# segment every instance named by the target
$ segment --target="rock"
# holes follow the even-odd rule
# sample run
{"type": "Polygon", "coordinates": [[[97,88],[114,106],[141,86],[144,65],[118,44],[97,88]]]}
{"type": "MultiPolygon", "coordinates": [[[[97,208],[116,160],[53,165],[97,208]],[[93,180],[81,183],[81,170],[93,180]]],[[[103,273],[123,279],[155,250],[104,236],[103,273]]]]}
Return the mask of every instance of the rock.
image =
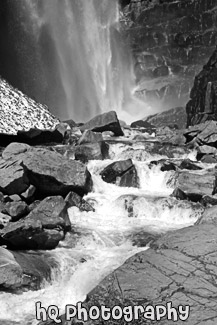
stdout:
{"type": "Polygon", "coordinates": [[[197,198],[202,198],[203,195],[210,195],[215,194],[216,190],[216,178],[215,173],[211,172],[207,172],[202,174],[191,173],[193,172],[181,171],[183,172],[178,172],[175,177],[176,179],[176,187],[177,187],[181,190],[189,197],[189,195],[196,195],[197,198]]]}
{"type": "MultiPolygon", "coordinates": [[[[20,156],[23,162],[22,163],[24,167],[25,171],[27,171],[29,180],[31,184],[35,186],[38,191],[42,194],[47,195],[65,195],[71,190],[76,192],[82,195],[90,191],[92,187],[92,181],[91,176],[85,165],[80,162],[67,159],[61,155],[56,153],[49,150],[37,148],[32,148],[20,156]]],[[[25,192],[22,189],[21,193],[25,192]]]]}
{"type": "Polygon", "coordinates": [[[181,163],[179,167],[180,169],[195,170],[201,170],[202,168],[195,163],[193,162],[189,159],[184,159],[181,163]]]}
{"type": "Polygon", "coordinates": [[[187,199],[187,195],[182,190],[177,187],[177,189],[176,187],[171,195],[173,197],[174,197],[179,200],[185,200],[187,199]]]}
{"type": "Polygon", "coordinates": [[[217,149],[214,147],[207,145],[203,145],[198,148],[198,152],[203,155],[206,155],[213,154],[217,155],[217,149]]]}
{"type": "Polygon", "coordinates": [[[157,127],[148,122],[144,120],[139,120],[137,121],[136,121],[131,124],[131,128],[144,128],[148,130],[152,130],[152,132],[154,132],[156,128],[157,127]]]}
{"type": "Polygon", "coordinates": [[[41,202],[40,200],[37,200],[35,201],[29,205],[29,210],[30,212],[36,208],[41,202]]]}
{"type": "Polygon", "coordinates": [[[16,159],[16,157],[23,153],[24,153],[30,149],[31,147],[28,145],[24,143],[13,142],[6,147],[2,153],[2,158],[5,160],[16,159]]]}
{"type": "Polygon", "coordinates": [[[110,112],[99,115],[93,118],[93,119],[86,123],[82,126],[80,128],[81,131],[90,130],[94,132],[98,132],[111,131],[113,132],[115,136],[122,136],[124,135],[119,122],[117,115],[115,111],[110,111],[110,112]]]}
{"type": "Polygon", "coordinates": [[[30,213],[27,217],[23,219],[13,223],[9,223],[1,232],[1,236],[3,240],[7,245],[10,248],[18,250],[21,249],[54,249],[58,245],[59,241],[64,239],[65,235],[65,232],[69,230],[71,226],[67,211],[67,206],[62,197],[58,196],[59,197],[49,197],[44,200],[33,210],[30,213]]]}
{"type": "Polygon", "coordinates": [[[26,172],[19,162],[15,164],[14,162],[10,161],[4,162],[6,161],[1,160],[0,163],[0,189],[3,193],[7,195],[20,194],[25,191],[29,186],[29,180],[26,172]]]}
{"type": "Polygon", "coordinates": [[[217,195],[204,195],[201,200],[201,202],[204,206],[217,205],[217,195]]]}
{"type": "Polygon", "coordinates": [[[69,208],[75,206],[81,211],[85,211],[87,212],[92,211],[94,212],[95,210],[91,205],[80,196],[77,194],[73,192],[70,192],[65,199],[66,205],[67,203],[67,208],[69,208]]]}
{"type": "Polygon", "coordinates": [[[77,123],[75,122],[71,119],[67,120],[63,121],[63,122],[68,124],[70,128],[77,127],[77,123]]]}
{"type": "Polygon", "coordinates": [[[14,195],[10,195],[8,198],[9,200],[7,201],[18,202],[22,201],[21,197],[19,195],[15,194],[14,195]]]}
{"type": "Polygon", "coordinates": [[[144,121],[146,121],[154,125],[158,128],[163,127],[169,127],[174,126],[176,125],[178,129],[185,129],[187,124],[187,116],[186,111],[184,107],[176,107],[178,108],[174,108],[152,115],[151,115],[145,118],[144,121]]]}
{"type": "Polygon", "coordinates": [[[0,202],[3,202],[4,200],[4,195],[1,191],[0,193],[0,202]]]}
{"type": "Polygon", "coordinates": [[[211,164],[216,164],[217,162],[217,157],[216,157],[212,155],[204,155],[200,160],[202,161],[200,162],[211,164]]]}
{"type": "Polygon", "coordinates": [[[7,213],[11,216],[12,220],[12,221],[16,221],[20,219],[21,217],[25,216],[28,212],[28,207],[26,203],[21,201],[19,202],[9,202],[5,204],[5,209],[7,213]]]}
{"type": "Polygon", "coordinates": [[[176,171],[177,167],[172,161],[168,161],[164,159],[159,160],[152,161],[149,163],[149,167],[160,165],[160,170],[164,172],[165,171],[176,171]]]}
{"type": "Polygon", "coordinates": [[[90,143],[94,143],[101,142],[103,141],[103,137],[101,133],[99,133],[93,132],[89,130],[85,130],[78,142],[78,146],[79,145],[90,143]]]}
{"type": "Polygon", "coordinates": [[[137,187],[139,186],[139,182],[136,169],[134,165],[133,164],[131,159],[127,159],[129,160],[118,161],[111,164],[106,167],[100,174],[105,182],[110,183],[116,184],[123,187],[137,187]]]}
{"type": "Polygon", "coordinates": [[[103,160],[108,158],[109,147],[103,140],[102,142],[88,143],[77,146],[76,145],[75,152],[75,159],[78,160],[79,160],[84,163],[88,162],[90,160],[103,160]]]}
{"type": "Polygon", "coordinates": [[[207,120],[217,120],[217,69],[216,65],[217,63],[217,48],[216,48],[210,59],[207,64],[203,68],[203,70],[197,75],[195,79],[193,88],[192,88],[190,96],[190,100],[187,104],[186,108],[187,114],[187,126],[198,124],[206,121],[207,120]]]}
{"type": "MultiPolygon", "coordinates": [[[[100,282],[94,289],[90,291],[83,305],[88,309],[93,305],[110,307],[117,306],[121,307],[138,305],[155,307],[160,304],[164,306],[171,301],[173,307],[190,305],[190,314],[186,324],[193,325],[199,323],[206,325],[210,324],[210,318],[212,318],[213,324],[217,321],[215,307],[215,299],[217,292],[215,281],[215,275],[217,271],[216,265],[217,261],[216,246],[217,229],[216,225],[204,224],[170,232],[151,244],[151,249],[141,252],[130,258],[120,267],[113,272],[100,282]]],[[[150,323],[163,325],[169,323],[164,317],[157,321],[156,317],[150,323]]],[[[111,320],[109,324],[122,324],[124,320],[111,320]]],[[[100,319],[90,323],[97,324],[101,324],[102,320],[100,319]]],[[[181,324],[184,322],[178,319],[177,324],[181,324]]],[[[144,317],[142,321],[144,324],[144,317]]]]}
{"type": "Polygon", "coordinates": [[[71,229],[71,225],[67,211],[67,205],[64,200],[61,196],[55,196],[51,197],[47,197],[36,206],[25,219],[26,220],[36,220],[41,222],[43,227],[50,229],[51,229],[55,228],[59,226],[65,231],[67,231],[71,229]]]}
{"type": "Polygon", "coordinates": [[[52,143],[62,143],[64,139],[66,128],[60,125],[59,125],[53,130],[49,130],[31,129],[27,131],[18,131],[17,136],[18,142],[26,143],[27,144],[32,145],[36,145],[52,143]]]}
{"type": "Polygon", "coordinates": [[[9,222],[10,222],[11,218],[10,216],[4,213],[1,213],[0,211],[0,229],[4,228],[9,222]]]}
{"type": "Polygon", "coordinates": [[[35,186],[31,185],[30,185],[28,189],[25,192],[21,193],[21,195],[22,199],[28,202],[32,201],[34,197],[34,195],[36,191],[36,190],[35,186]]]}
{"type": "Polygon", "coordinates": [[[212,206],[214,207],[210,207],[205,210],[202,216],[197,222],[197,224],[208,224],[217,225],[217,206],[212,206]]]}
{"type": "Polygon", "coordinates": [[[0,246],[0,284],[2,289],[7,290],[14,292],[20,291],[20,289],[37,290],[41,288],[41,284],[46,280],[50,280],[51,276],[52,268],[55,268],[55,263],[47,253],[46,256],[38,255],[35,253],[13,252],[6,249],[0,246]]]}

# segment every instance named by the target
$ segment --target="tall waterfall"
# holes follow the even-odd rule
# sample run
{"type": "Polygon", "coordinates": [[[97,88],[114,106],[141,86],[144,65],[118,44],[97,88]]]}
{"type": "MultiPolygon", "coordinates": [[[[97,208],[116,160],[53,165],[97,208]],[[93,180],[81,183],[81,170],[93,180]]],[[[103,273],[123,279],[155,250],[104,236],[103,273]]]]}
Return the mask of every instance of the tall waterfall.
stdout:
{"type": "MultiPolygon", "coordinates": [[[[119,26],[119,5],[118,0],[22,0],[12,4],[22,11],[23,28],[34,46],[34,51],[31,55],[34,62],[36,57],[38,61],[37,66],[34,70],[35,75],[40,74],[39,81],[40,87],[42,82],[46,84],[47,90],[46,97],[54,96],[53,105],[58,105],[55,112],[61,118],[72,118],[77,121],[85,121],[97,114],[115,109],[119,117],[129,121],[129,115],[137,116],[139,101],[132,96],[135,85],[132,57],[122,37],[119,26]]],[[[29,48],[27,54],[22,56],[23,64],[25,67],[28,54],[29,48]]],[[[144,116],[144,103],[142,104],[143,111],[141,115],[144,116]]]]}

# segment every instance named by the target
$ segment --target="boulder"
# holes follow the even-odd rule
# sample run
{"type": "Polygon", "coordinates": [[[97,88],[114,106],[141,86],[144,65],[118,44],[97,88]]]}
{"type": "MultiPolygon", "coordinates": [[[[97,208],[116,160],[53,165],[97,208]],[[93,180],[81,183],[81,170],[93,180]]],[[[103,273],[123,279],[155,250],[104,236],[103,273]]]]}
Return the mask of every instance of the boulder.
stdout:
{"type": "Polygon", "coordinates": [[[28,144],[23,143],[13,142],[14,143],[10,143],[3,151],[2,154],[2,158],[5,160],[10,160],[10,159],[14,160],[18,157],[19,160],[19,155],[26,152],[27,151],[31,148],[28,144]]]}
{"type": "Polygon", "coordinates": [[[108,158],[109,147],[103,140],[102,142],[88,143],[77,146],[76,146],[74,154],[76,160],[80,160],[83,163],[85,163],[89,161],[90,160],[103,160],[108,158]]]}
{"type": "Polygon", "coordinates": [[[9,222],[10,222],[11,218],[10,216],[4,213],[1,213],[0,211],[0,229],[4,228],[9,222]]]}
{"type": "Polygon", "coordinates": [[[93,132],[89,130],[85,130],[78,142],[78,146],[79,145],[90,143],[102,142],[103,141],[103,137],[101,133],[99,133],[93,132]]]}
{"type": "Polygon", "coordinates": [[[92,119],[88,122],[86,123],[82,126],[80,128],[81,131],[90,130],[94,132],[98,132],[111,131],[113,132],[115,136],[123,136],[124,134],[121,128],[117,115],[115,111],[111,111],[97,116],[92,119]]]}
{"type": "Polygon", "coordinates": [[[195,163],[193,162],[189,159],[184,159],[181,163],[179,167],[180,169],[195,170],[201,170],[202,168],[195,163]]]}
{"type": "Polygon", "coordinates": [[[9,290],[15,292],[22,290],[37,290],[41,288],[44,280],[50,280],[51,278],[52,268],[56,266],[54,260],[47,254],[45,256],[34,253],[14,252],[6,249],[0,246],[0,284],[1,288],[5,290],[9,290]]]}
{"type": "Polygon", "coordinates": [[[180,172],[177,172],[176,177],[175,175],[176,183],[175,181],[176,187],[177,187],[182,191],[189,197],[189,195],[194,195],[198,198],[202,198],[203,195],[210,195],[215,194],[216,190],[216,179],[215,172],[205,172],[202,174],[198,174],[191,172],[184,171],[180,172]]]}
{"type": "Polygon", "coordinates": [[[28,202],[32,201],[34,197],[36,190],[35,186],[31,185],[30,185],[28,189],[25,192],[21,193],[21,195],[22,199],[28,202]]]}
{"type": "Polygon", "coordinates": [[[16,250],[21,249],[54,249],[58,245],[59,241],[64,239],[65,235],[65,232],[69,230],[71,226],[69,218],[67,211],[67,206],[62,197],[59,196],[55,197],[49,197],[44,200],[38,205],[33,209],[27,217],[23,219],[13,223],[9,223],[1,232],[1,237],[8,247],[16,250]]]}
{"type": "MultiPolygon", "coordinates": [[[[76,192],[82,195],[90,191],[92,187],[92,181],[91,176],[85,165],[80,162],[76,161],[70,160],[60,154],[53,152],[49,150],[38,148],[32,148],[25,153],[19,156],[22,162],[25,172],[27,172],[29,181],[41,194],[48,195],[65,195],[71,190],[76,192]]],[[[28,186],[24,190],[20,191],[20,194],[27,190],[28,186]]]]}
{"type": "Polygon", "coordinates": [[[105,182],[110,183],[116,184],[123,187],[139,187],[139,181],[136,169],[131,159],[127,159],[129,160],[118,161],[111,164],[106,167],[100,174],[105,182]]]}
{"type": "Polygon", "coordinates": [[[217,227],[217,207],[216,205],[211,207],[210,207],[205,210],[202,216],[197,222],[197,224],[209,224],[216,225],[217,227]]]}
{"type": "Polygon", "coordinates": [[[67,203],[67,208],[69,208],[75,206],[81,211],[85,211],[87,212],[92,211],[94,212],[95,210],[89,203],[80,196],[77,194],[73,192],[70,192],[65,199],[66,205],[67,203]]]}
{"type": "Polygon", "coordinates": [[[28,179],[26,170],[21,166],[21,162],[14,163],[14,162],[9,160],[7,161],[1,160],[0,163],[0,189],[2,193],[7,195],[20,194],[25,191],[26,191],[29,186],[29,179],[28,179]]]}
{"type": "MultiPolygon", "coordinates": [[[[141,323],[151,322],[153,324],[168,324],[168,319],[162,316],[158,321],[154,312],[157,305],[161,305],[166,306],[167,302],[177,309],[181,305],[185,309],[187,304],[190,308],[190,313],[186,323],[192,325],[200,323],[204,325],[215,324],[217,321],[217,317],[215,309],[215,299],[217,292],[215,279],[217,270],[216,238],[217,234],[217,226],[213,224],[203,224],[170,232],[151,244],[151,248],[145,251],[141,252],[130,258],[121,266],[101,281],[94,289],[90,291],[83,306],[88,309],[92,306],[100,306],[105,305],[110,308],[117,306],[123,307],[141,305],[145,308],[150,305],[153,306],[153,314],[149,311],[149,318],[151,313],[154,318],[153,320],[141,318],[141,323]]],[[[110,320],[109,324],[123,324],[123,319],[121,320],[110,320]]],[[[91,323],[95,324],[101,324],[103,319],[100,319],[91,323]]],[[[178,317],[176,324],[182,324],[183,320],[178,317]]],[[[62,321],[64,325],[68,323],[62,321]]]]}
{"type": "Polygon", "coordinates": [[[149,167],[160,165],[160,170],[164,172],[165,171],[176,171],[177,167],[172,161],[168,161],[164,159],[159,160],[152,161],[149,163],[149,167]]]}

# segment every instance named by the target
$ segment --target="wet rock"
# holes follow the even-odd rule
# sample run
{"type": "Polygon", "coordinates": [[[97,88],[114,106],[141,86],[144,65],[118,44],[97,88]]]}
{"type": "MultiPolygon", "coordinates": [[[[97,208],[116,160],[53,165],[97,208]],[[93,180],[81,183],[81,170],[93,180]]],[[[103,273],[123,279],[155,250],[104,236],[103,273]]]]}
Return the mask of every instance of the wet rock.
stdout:
{"type": "Polygon", "coordinates": [[[152,161],[150,162],[149,167],[160,165],[160,170],[164,172],[165,171],[175,171],[177,170],[177,166],[171,161],[168,161],[164,159],[160,159],[162,160],[158,160],[152,161]]]}
{"type": "Polygon", "coordinates": [[[50,280],[52,268],[56,267],[55,263],[49,255],[44,256],[36,253],[12,252],[0,246],[0,283],[1,289],[5,290],[15,292],[22,290],[36,290],[40,289],[42,284],[44,280],[50,280]]]}
{"type": "Polygon", "coordinates": [[[13,222],[18,220],[27,214],[29,210],[27,204],[25,202],[19,201],[21,202],[9,202],[5,204],[5,209],[7,213],[11,216],[13,222]]]}
{"type": "Polygon", "coordinates": [[[88,162],[90,160],[103,160],[108,158],[109,147],[103,140],[102,142],[88,143],[77,146],[76,145],[75,152],[75,159],[78,160],[79,160],[84,163],[88,162]]]}
{"type": "MultiPolygon", "coordinates": [[[[105,305],[110,308],[116,305],[121,306],[150,305],[155,306],[159,304],[164,305],[169,301],[176,308],[180,305],[186,306],[186,304],[190,306],[190,314],[186,324],[192,325],[199,323],[206,325],[210,324],[210,317],[215,323],[217,319],[215,308],[215,298],[217,291],[215,283],[216,265],[217,261],[216,246],[217,227],[212,224],[204,224],[171,232],[163,236],[152,244],[151,249],[137,254],[129,259],[121,266],[100,282],[100,284],[89,293],[85,303],[87,309],[94,305],[105,305]]],[[[152,324],[167,324],[169,321],[163,318],[160,320],[152,320],[152,324]]],[[[110,324],[122,324],[121,320],[117,321],[110,321],[110,324]]],[[[93,322],[95,324],[101,324],[101,319],[93,322]]],[[[182,320],[178,320],[176,324],[182,324],[182,320]]]]}
{"type": "Polygon", "coordinates": [[[131,159],[127,159],[129,160],[118,161],[111,164],[106,167],[100,174],[105,182],[110,183],[116,184],[120,186],[127,187],[138,187],[139,185],[139,180],[137,174],[136,168],[133,164],[131,159]]]}
{"type": "Polygon", "coordinates": [[[117,115],[115,111],[110,111],[110,112],[99,115],[95,117],[91,120],[80,127],[81,131],[90,130],[94,132],[98,132],[111,131],[113,132],[115,136],[122,136],[124,135],[119,122],[117,115]]]}
{"type": "Polygon", "coordinates": [[[89,203],[80,196],[77,194],[73,192],[70,192],[65,199],[66,205],[67,203],[67,208],[69,208],[75,206],[81,211],[85,211],[87,212],[92,211],[94,212],[95,210],[89,203]]]}
{"type": "MultiPolygon", "coordinates": [[[[49,150],[37,148],[32,148],[20,156],[23,162],[22,163],[24,167],[25,171],[27,171],[29,180],[32,185],[34,185],[39,192],[45,195],[66,195],[69,191],[73,190],[78,193],[82,195],[90,191],[92,187],[92,181],[91,176],[85,165],[80,162],[67,159],[61,155],[56,153],[49,150]]],[[[21,193],[25,192],[22,189],[21,193]]]]}
{"type": "Polygon", "coordinates": [[[181,163],[179,167],[180,169],[195,170],[201,170],[202,168],[195,163],[193,162],[189,159],[184,159],[181,163]]]}
{"type": "Polygon", "coordinates": [[[201,202],[204,206],[217,205],[217,195],[204,195],[201,200],[201,202]]]}
{"type": "Polygon", "coordinates": [[[21,166],[20,162],[16,163],[8,161],[1,160],[0,163],[0,189],[2,193],[7,195],[20,194],[26,190],[29,186],[29,180],[27,176],[27,174],[23,167],[21,166]]]}
{"type": "Polygon", "coordinates": [[[103,141],[103,137],[101,133],[99,133],[93,132],[89,130],[85,130],[78,142],[78,145],[80,145],[88,143],[94,143],[101,142],[103,141]]]}
{"type": "Polygon", "coordinates": [[[1,236],[3,240],[7,245],[10,248],[18,250],[19,249],[54,249],[58,245],[59,241],[64,239],[65,235],[65,232],[69,230],[71,226],[67,211],[67,206],[62,197],[58,196],[56,197],[49,197],[44,200],[38,205],[30,213],[27,217],[23,219],[13,223],[9,223],[1,232],[1,236]]]}
{"type": "Polygon", "coordinates": [[[185,200],[187,199],[187,195],[182,190],[177,187],[177,189],[176,187],[171,195],[173,197],[174,197],[179,200],[185,200]]]}
{"type": "Polygon", "coordinates": [[[176,187],[177,187],[181,190],[189,197],[189,195],[194,195],[196,199],[197,198],[202,198],[203,195],[210,195],[215,194],[216,190],[216,179],[215,172],[208,172],[201,174],[197,174],[192,172],[182,171],[183,172],[178,172],[175,177],[176,179],[176,187]]]}
{"type": "Polygon", "coordinates": [[[197,222],[196,224],[209,224],[216,225],[217,227],[217,206],[214,206],[207,208],[204,212],[202,216],[197,222]]]}

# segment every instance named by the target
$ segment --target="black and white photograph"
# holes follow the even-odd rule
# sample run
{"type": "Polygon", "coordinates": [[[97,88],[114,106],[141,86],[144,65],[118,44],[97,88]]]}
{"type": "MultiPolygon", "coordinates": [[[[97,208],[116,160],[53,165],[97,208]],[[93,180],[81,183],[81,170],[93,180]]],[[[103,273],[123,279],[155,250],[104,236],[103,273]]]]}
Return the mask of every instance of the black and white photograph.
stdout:
{"type": "Polygon", "coordinates": [[[185,325],[217,325],[217,0],[0,0],[0,325],[185,325]]]}

